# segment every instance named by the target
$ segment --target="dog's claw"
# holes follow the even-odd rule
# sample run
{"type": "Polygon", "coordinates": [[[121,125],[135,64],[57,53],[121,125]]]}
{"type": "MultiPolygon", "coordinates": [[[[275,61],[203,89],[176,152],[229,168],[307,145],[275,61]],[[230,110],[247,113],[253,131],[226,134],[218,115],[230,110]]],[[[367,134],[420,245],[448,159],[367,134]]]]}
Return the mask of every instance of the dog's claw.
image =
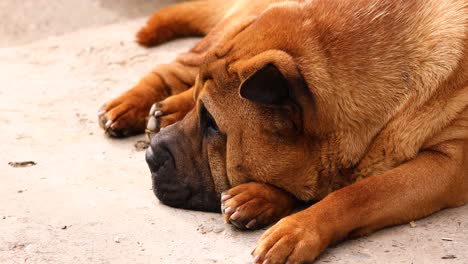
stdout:
{"type": "Polygon", "coordinates": [[[150,116],[153,116],[157,108],[157,104],[156,103],[152,105],[149,113],[150,116]]]}
{"type": "Polygon", "coordinates": [[[163,112],[161,111],[156,111],[154,114],[155,117],[159,117],[163,115],[163,112]]]}
{"type": "Polygon", "coordinates": [[[236,212],[232,214],[230,218],[230,220],[234,220],[234,221],[238,219],[239,219],[240,215],[239,212],[236,212]]]}
{"type": "Polygon", "coordinates": [[[225,209],[224,212],[225,214],[229,215],[233,212],[231,208],[229,207],[225,209]]]}
{"type": "Polygon", "coordinates": [[[147,130],[154,131],[156,130],[157,122],[156,118],[154,116],[150,116],[148,122],[147,126],[147,130]]]}
{"type": "Polygon", "coordinates": [[[249,222],[248,223],[245,227],[248,229],[251,229],[255,227],[256,225],[256,219],[254,219],[249,222]]]}
{"type": "Polygon", "coordinates": [[[161,128],[160,125],[160,121],[161,120],[157,119],[165,114],[160,110],[160,103],[154,103],[151,107],[149,114],[149,118],[147,124],[146,130],[145,130],[147,137],[150,141],[155,134],[159,132],[161,128]]]}
{"type": "Polygon", "coordinates": [[[222,203],[223,202],[231,198],[232,196],[228,194],[222,194],[221,199],[222,203]]]}
{"type": "Polygon", "coordinates": [[[107,128],[111,127],[111,126],[113,122],[112,120],[107,120],[106,124],[105,122],[105,127],[107,128]]]}

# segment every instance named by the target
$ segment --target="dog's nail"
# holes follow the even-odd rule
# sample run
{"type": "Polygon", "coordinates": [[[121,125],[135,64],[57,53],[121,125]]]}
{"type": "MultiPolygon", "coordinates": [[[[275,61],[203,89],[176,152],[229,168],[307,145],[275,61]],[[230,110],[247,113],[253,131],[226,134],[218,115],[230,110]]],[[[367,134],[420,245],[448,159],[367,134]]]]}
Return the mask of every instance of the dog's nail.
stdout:
{"type": "Polygon", "coordinates": [[[163,112],[161,111],[156,111],[154,114],[155,117],[159,117],[163,115],[163,112]]]}
{"type": "Polygon", "coordinates": [[[100,117],[104,115],[106,112],[105,110],[101,110],[99,111],[98,111],[97,115],[100,117]]]}
{"type": "Polygon", "coordinates": [[[226,208],[224,212],[226,213],[224,214],[230,214],[234,211],[230,208],[232,207],[227,207],[229,208],[226,208]]]}
{"type": "Polygon", "coordinates": [[[156,122],[156,118],[152,116],[151,116],[148,121],[147,125],[147,129],[151,131],[155,131],[157,126],[156,122]]]}
{"type": "Polygon", "coordinates": [[[235,213],[231,215],[230,219],[232,220],[236,220],[239,219],[240,215],[240,213],[239,212],[235,212],[235,213]]]}
{"type": "Polygon", "coordinates": [[[154,114],[156,110],[156,104],[153,104],[151,107],[149,114],[150,115],[154,115],[154,114]]]}
{"type": "Polygon", "coordinates": [[[229,194],[225,194],[221,196],[221,201],[225,201],[231,198],[232,196],[229,194]]]}
{"type": "Polygon", "coordinates": [[[110,125],[110,128],[115,129],[117,125],[117,122],[113,123],[110,125]]]}
{"type": "Polygon", "coordinates": [[[109,128],[112,124],[114,122],[112,120],[108,120],[105,125],[105,127],[109,128]]]}
{"type": "Polygon", "coordinates": [[[253,262],[255,263],[259,262],[260,258],[260,256],[258,255],[254,257],[253,262]]]}
{"type": "Polygon", "coordinates": [[[269,264],[270,263],[268,259],[262,262],[264,263],[261,264],[269,264]]]}
{"type": "Polygon", "coordinates": [[[249,221],[247,225],[246,226],[247,229],[249,229],[253,228],[256,224],[256,219],[252,219],[254,220],[249,221]]]}

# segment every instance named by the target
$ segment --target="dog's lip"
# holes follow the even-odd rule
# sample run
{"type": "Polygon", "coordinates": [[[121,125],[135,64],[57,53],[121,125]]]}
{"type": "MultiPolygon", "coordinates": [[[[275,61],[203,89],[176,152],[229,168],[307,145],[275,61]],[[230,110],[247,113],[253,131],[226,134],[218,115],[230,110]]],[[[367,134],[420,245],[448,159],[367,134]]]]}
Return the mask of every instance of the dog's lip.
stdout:
{"type": "Polygon", "coordinates": [[[152,178],[152,188],[154,193],[158,198],[161,201],[165,204],[175,207],[180,207],[187,203],[191,199],[192,193],[188,185],[183,183],[171,181],[157,180],[162,176],[158,176],[159,172],[151,172],[152,178]]]}

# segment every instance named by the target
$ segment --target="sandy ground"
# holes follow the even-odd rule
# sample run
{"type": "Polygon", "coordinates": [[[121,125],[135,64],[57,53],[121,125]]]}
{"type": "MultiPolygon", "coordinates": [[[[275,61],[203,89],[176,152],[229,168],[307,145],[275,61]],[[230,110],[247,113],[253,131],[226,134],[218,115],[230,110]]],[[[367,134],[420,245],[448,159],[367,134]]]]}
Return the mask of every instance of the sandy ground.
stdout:
{"type": "MultiPolygon", "coordinates": [[[[74,32],[61,28],[44,30],[42,36],[35,31],[19,37],[3,28],[0,53],[0,133],[2,142],[0,152],[0,263],[250,263],[250,254],[262,232],[238,232],[224,225],[220,215],[174,209],[160,204],[152,194],[150,176],[144,160],[144,153],[135,149],[134,144],[143,137],[115,140],[105,137],[96,122],[96,111],[103,102],[127,89],[156,64],[170,61],[178,53],[193,45],[195,39],[175,41],[150,50],[141,48],[133,43],[133,34],[144,21],[138,17],[150,11],[143,9],[125,9],[132,1],[116,1],[112,8],[104,6],[105,1],[75,0],[68,4],[81,6],[81,15],[91,14],[102,19],[80,23],[72,19],[61,24],[78,31],[74,32]],[[25,168],[14,168],[7,164],[11,161],[35,161],[37,165],[25,168]],[[56,37],[51,35],[67,33],[56,37]]],[[[327,250],[317,263],[451,263],[468,263],[468,205],[460,208],[444,211],[410,225],[389,228],[369,236],[345,242],[327,250]]],[[[21,2],[0,0],[0,18],[20,23],[20,17],[1,9],[8,2],[14,6],[21,2]]],[[[67,17],[55,10],[43,11],[54,15],[37,17],[37,21],[59,21],[67,17]]],[[[58,5],[67,1],[53,0],[58,5]]],[[[39,6],[46,1],[36,1],[39,6]]]]}

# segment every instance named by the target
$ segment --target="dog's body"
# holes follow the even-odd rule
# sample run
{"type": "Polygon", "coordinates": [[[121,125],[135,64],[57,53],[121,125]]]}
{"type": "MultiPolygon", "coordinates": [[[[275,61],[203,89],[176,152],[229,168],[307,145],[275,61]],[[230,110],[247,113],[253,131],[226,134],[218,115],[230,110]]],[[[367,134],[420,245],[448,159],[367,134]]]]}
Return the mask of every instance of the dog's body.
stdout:
{"type": "Polygon", "coordinates": [[[157,12],[138,35],[139,42],[148,46],[180,36],[196,34],[208,34],[190,52],[181,55],[173,64],[161,66],[146,77],[133,89],[107,104],[101,114],[101,124],[112,135],[124,135],[143,131],[151,105],[159,101],[151,110],[147,130],[152,136],[161,128],[182,120],[155,135],[147,154],[156,195],[166,204],[185,208],[216,211],[221,200],[226,220],[241,228],[257,228],[281,220],[264,234],[254,252],[255,262],[268,260],[272,263],[311,261],[331,243],[353,234],[363,234],[387,226],[408,222],[447,207],[459,206],[468,202],[468,2],[464,0],[408,0],[220,1],[209,0],[181,3],[157,12]],[[319,201],[309,208],[289,216],[298,201],[319,201]]]}

